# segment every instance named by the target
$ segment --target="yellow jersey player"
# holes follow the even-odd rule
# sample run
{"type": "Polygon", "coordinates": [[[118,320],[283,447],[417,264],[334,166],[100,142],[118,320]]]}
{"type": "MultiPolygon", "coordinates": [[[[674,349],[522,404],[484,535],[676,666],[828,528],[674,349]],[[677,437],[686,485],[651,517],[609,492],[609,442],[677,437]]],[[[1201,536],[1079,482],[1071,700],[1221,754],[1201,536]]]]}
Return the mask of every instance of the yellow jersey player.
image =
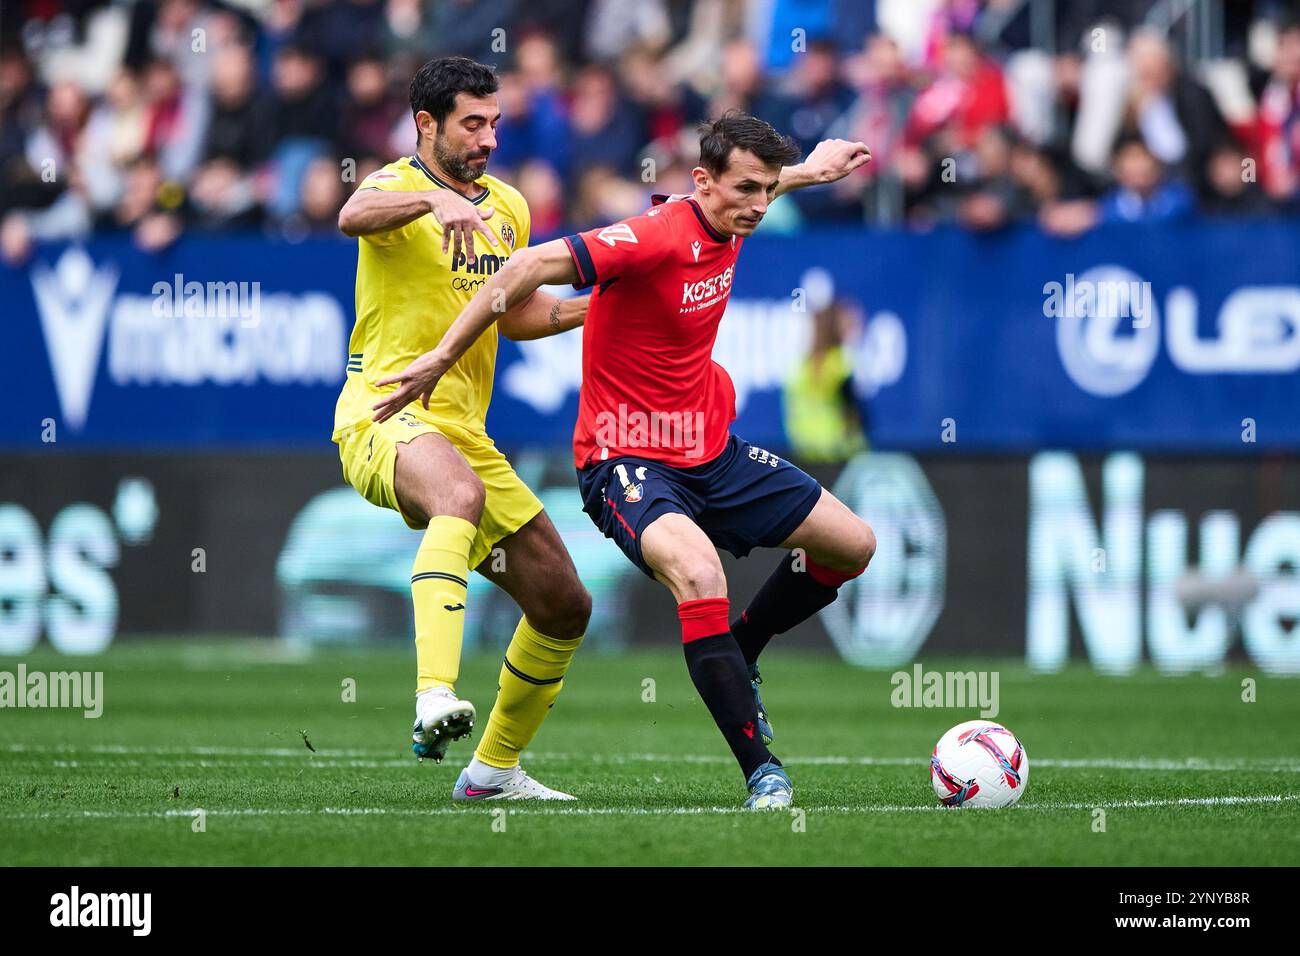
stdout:
{"type": "MultiPolygon", "coordinates": [[[[417,131],[416,152],[367,176],[339,213],[339,228],[358,240],[355,326],[351,335],[345,385],[337,403],[333,439],[338,444],[345,477],[369,502],[398,511],[410,527],[424,532],[411,574],[418,672],[413,747],[416,755],[441,761],[450,742],[472,732],[475,708],[456,694],[469,570],[476,569],[506,591],[523,610],[500,673],[499,693],[478,747],[453,791],[455,799],[573,799],[528,777],[518,760],[554,703],[590,616],[591,600],[538,497],[524,484],[485,431],[485,418],[492,390],[497,344],[496,335],[484,335],[444,380],[436,395],[377,412],[403,368],[434,346],[484,282],[529,241],[530,215],[518,191],[486,173],[498,119],[497,78],[490,68],[463,57],[443,57],[424,64],[411,81],[410,101],[417,131]]],[[[561,300],[540,292],[500,314],[501,332],[511,338],[535,338],[582,326],[588,298],[561,300]]]]}

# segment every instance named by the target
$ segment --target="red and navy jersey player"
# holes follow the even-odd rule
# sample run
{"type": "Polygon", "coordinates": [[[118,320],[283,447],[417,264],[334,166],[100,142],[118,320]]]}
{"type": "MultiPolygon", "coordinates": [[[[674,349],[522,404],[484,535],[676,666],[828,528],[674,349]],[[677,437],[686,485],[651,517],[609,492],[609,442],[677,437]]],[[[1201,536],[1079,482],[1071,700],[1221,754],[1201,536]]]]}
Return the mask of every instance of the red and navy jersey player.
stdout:
{"type": "Polygon", "coordinates": [[[730,434],[735,414],[735,392],[728,373],[711,356],[730,292],[743,237],[716,229],[694,196],[656,197],[654,207],[641,216],[564,238],[583,288],[594,286],[584,330],[583,377],[573,448],[586,513],[645,573],[672,586],[673,572],[656,560],[658,531],[646,533],[664,515],[685,515],[699,530],[688,532],[698,548],[702,538],[741,557],[757,546],[778,546],[802,523],[821,497],[819,484],[793,465],[730,434]]]}
{"type": "Polygon", "coordinates": [[[743,238],[717,232],[694,200],[685,196],[654,196],[654,207],[641,216],[564,238],[578,273],[577,289],[595,286],[583,342],[583,381],[574,441],[575,465],[579,470],[614,457],[639,455],[676,468],[692,467],[713,460],[722,452],[735,411],[735,392],[727,372],[712,360],[712,350],[729,295],[743,238]]]}
{"type": "Polygon", "coordinates": [[[735,413],[735,392],[727,372],[711,358],[743,245],[776,197],[787,191],[839,179],[870,160],[866,145],[836,140],[823,142],[800,164],[793,142],[756,117],[733,112],[702,128],[700,164],[692,171],[695,189],[689,196],[661,197],[642,215],[525,250],[490,278],[433,350],[412,363],[402,381],[411,398],[430,395],[438,380],[503,308],[512,308],[544,283],[570,282],[593,291],[584,328],[583,381],[573,447],[585,511],[640,569],[668,587],[678,605],[684,651],[691,678],[741,767],[750,795],[745,806],[757,809],[789,805],[793,792],[788,774],[769,749],[773,732],[758,693],[757,657],[774,635],[785,632],[835,600],[839,587],[863,572],[875,551],[871,527],[799,468],[729,432],[735,413]],[[791,549],[740,616],[732,623],[727,588],[717,548],[741,557],[757,546],[791,549]]]}

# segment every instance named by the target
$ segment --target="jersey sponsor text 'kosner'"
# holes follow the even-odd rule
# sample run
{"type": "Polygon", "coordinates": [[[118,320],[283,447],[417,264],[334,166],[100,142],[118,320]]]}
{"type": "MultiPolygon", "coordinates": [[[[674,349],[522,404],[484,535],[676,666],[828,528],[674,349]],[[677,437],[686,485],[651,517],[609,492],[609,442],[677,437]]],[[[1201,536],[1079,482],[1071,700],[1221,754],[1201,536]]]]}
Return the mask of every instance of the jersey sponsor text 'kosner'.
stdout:
{"type": "Polygon", "coordinates": [[[718,297],[727,293],[730,289],[735,266],[728,266],[722,273],[694,283],[684,282],[682,305],[698,305],[713,301],[718,297]]]}

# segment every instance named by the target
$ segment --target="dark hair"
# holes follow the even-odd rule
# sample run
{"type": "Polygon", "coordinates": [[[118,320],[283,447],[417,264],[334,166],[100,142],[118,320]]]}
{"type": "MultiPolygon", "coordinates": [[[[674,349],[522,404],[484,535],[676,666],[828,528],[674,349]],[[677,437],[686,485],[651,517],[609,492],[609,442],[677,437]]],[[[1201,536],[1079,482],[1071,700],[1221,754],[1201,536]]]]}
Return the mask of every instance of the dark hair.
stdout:
{"type": "Polygon", "coordinates": [[[763,163],[771,168],[793,164],[800,157],[800,149],[791,137],[782,135],[767,122],[738,110],[730,110],[714,121],[700,126],[700,165],[717,178],[729,168],[732,149],[741,149],[752,153],[763,163]]]}
{"type": "Polygon", "coordinates": [[[298,58],[318,62],[318,56],[312,48],[300,42],[291,41],[279,47],[275,55],[277,59],[288,58],[298,58]]]}
{"type": "Polygon", "coordinates": [[[1123,150],[1134,147],[1139,148],[1153,156],[1155,155],[1145,140],[1140,134],[1133,132],[1120,133],[1115,142],[1112,151],[1112,158],[1116,157],[1123,150]]]}
{"type": "Polygon", "coordinates": [[[466,93],[476,97],[486,97],[498,91],[498,79],[492,68],[468,58],[459,56],[447,56],[428,61],[415,73],[410,86],[410,103],[413,117],[420,111],[428,112],[440,127],[454,108],[457,93],[466,93]]]}
{"type": "Polygon", "coordinates": [[[381,51],[373,47],[368,46],[360,49],[349,55],[346,60],[346,65],[349,70],[361,64],[374,63],[385,65],[386,61],[381,51]]]}

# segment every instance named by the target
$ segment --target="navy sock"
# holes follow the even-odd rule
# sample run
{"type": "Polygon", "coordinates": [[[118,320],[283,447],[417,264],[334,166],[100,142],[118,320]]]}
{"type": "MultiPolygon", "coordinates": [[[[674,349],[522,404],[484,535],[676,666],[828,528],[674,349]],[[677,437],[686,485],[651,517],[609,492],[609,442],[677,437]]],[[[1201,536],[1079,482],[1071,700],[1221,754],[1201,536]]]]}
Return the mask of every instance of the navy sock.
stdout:
{"type": "Polygon", "coordinates": [[[727,628],[728,600],[721,598],[683,602],[679,607],[683,630],[683,648],[691,679],[735,756],[746,779],[760,766],[768,762],[780,764],[770,753],[757,729],[757,710],[745,660],[727,628]]]}
{"type": "Polygon", "coordinates": [[[730,627],[747,665],[753,665],[774,635],[786,632],[830,604],[836,599],[840,585],[861,573],[837,572],[816,564],[806,557],[790,552],[783,558],[742,614],[730,627]]]}

